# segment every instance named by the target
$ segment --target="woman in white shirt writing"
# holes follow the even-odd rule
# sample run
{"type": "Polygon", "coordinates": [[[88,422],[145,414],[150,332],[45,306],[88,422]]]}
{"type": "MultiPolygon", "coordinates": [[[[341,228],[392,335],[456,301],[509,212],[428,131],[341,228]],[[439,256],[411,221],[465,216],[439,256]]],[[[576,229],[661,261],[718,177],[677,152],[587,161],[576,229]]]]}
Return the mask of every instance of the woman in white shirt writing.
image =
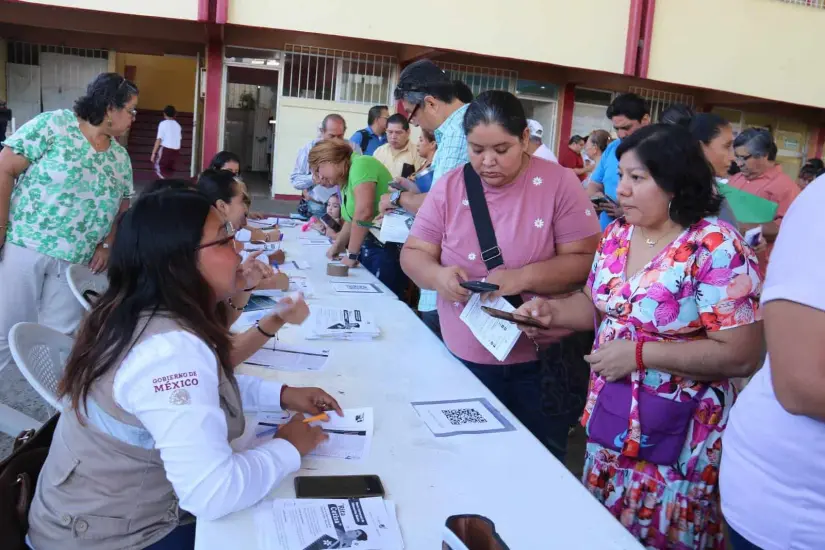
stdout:
{"type": "MultiPolygon", "coordinates": [[[[65,549],[192,548],[194,539],[194,518],[215,519],[256,504],[300,465],[301,457],[326,439],[320,428],[293,421],[280,428],[274,438],[248,450],[236,451],[229,444],[244,431],[244,409],[277,410],[282,408],[311,414],[340,409],[334,398],[318,388],[297,388],[233,373],[230,333],[216,314],[216,305],[244,284],[230,226],[206,198],[188,190],[169,190],[142,196],[124,216],[113,247],[108,274],[109,286],[81,327],[59,388],[66,405],[40,476],[29,516],[29,542],[37,550],[65,549]]],[[[280,324],[303,322],[309,313],[306,304],[300,299],[282,312],[280,324]]]]}

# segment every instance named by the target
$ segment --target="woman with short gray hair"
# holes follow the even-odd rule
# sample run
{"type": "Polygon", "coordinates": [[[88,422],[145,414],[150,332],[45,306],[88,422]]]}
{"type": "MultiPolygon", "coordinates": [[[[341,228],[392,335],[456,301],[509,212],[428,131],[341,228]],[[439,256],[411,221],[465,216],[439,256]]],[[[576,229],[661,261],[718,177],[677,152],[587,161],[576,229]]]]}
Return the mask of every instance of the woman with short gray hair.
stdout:
{"type": "Polygon", "coordinates": [[[11,361],[7,338],[9,330],[18,322],[40,322],[65,333],[73,333],[84,309],[69,290],[66,271],[71,264],[89,265],[94,272],[101,272],[106,269],[117,216],[128,208],[129,198],[133,192],[132,169],[128,153],[115,139],[126,133],[134,120],[139,91],[133,83],[117,73],[103,73],[91,82],[85,95],[77,100],[73,110],[64,109],[42,113],[24,125],[6,141],[0,156],[0,304],[0,371],[11,361]]]}

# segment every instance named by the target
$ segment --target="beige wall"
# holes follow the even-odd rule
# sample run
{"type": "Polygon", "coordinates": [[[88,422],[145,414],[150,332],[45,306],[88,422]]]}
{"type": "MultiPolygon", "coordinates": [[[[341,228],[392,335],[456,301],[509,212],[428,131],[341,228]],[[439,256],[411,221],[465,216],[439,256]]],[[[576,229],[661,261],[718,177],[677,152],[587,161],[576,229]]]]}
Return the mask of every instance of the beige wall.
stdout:
{"type": "Polygon", "coordinates": [[[648,75],[650,79],[720,90],[803,105],[825,107],[825,80],[818,69],[817,56],[811,54],[811,48],[825,26],[825,11],[771,0],[693,0],[687,3],[682,0],[658,0],[656,4],[651,55],[648,75]]]}
{"type": "Polygon", "coordinates": [[[128,0],[22,0],[26,3],[45,5],[117,13],[178,19],[197,20],[198,12],[198,0],[140,0],[136,2],[128,0]]]}
{"type": "Polygon", "coordinates": [[[280,0],[231,0],[229,4],[228,21],[234,24],[377,40],[396,44],[406,36],[416,45],[488,55],[622,73],[630,0],[593,0],[574,2],[567,0],[521,0],[515,9],[498,8],[469,0],[424,0],[404,4],[405,10],[393,10],[384,0],[362,0],[356,4],[337,0],[315,0],[309,9],[292,9],[280,0]],[[399,31],[402,20],[411,22],[406,28],[415,30],[412,34],[399,31]],[[377,19],[365,14],[382,14],[377,19]],[[401,18],[395,23],[391,23],[392,17],[401,18]]]}
{"type": "Polygon", "coordinates": [[[131,65],[136,67],[136,84],[140,91],[139,108],[150,110],[161,110],[168,105],[174,105],[179,112],[193,112],[194,106],[196,58],[118,53],[116,63],[117,73],[124,74],[125,66],[131,65]]]}
{"type": "Polygon", "coordinates": [[[343,116],[347,124],[347,138],[366,126],[367,115],[370,105],[361,105],[282,97],[278,113],[275,160],[275,194],[294,195],[301,194],[291,186],[289,178],[294,166],[298,151],[309,141],[316,137],[318,128],[323,118],[330,113],[337,113],[343,116]]]}

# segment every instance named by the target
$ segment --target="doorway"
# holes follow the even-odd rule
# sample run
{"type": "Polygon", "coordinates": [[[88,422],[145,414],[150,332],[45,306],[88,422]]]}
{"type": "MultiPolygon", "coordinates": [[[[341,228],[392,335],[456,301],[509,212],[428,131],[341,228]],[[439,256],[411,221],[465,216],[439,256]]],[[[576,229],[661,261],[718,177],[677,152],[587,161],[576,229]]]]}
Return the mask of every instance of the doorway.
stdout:
{"type": "MultiPolygon", "coordinates": [[[[227,48],[226,58],[226,88],[223,131],[223,149],[236,154],[240,159],[242,175],[253,198],[270,198],[272,194],[273,169],[278,107],[280,66],[279,62],[269,63],[259,57],[260,52],[236,48],[227,48]],[[245,50],[240,52],[230,50],[245,50]]],[[[267,52],[276,57],[278,52],[267,52]]]]}

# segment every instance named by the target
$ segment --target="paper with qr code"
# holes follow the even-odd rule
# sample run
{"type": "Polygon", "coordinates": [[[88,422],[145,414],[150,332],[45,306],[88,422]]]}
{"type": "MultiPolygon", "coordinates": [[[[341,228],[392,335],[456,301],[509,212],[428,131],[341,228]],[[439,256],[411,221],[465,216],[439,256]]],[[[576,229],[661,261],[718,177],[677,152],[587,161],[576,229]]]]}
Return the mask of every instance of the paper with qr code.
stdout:
{"type": "Polygon", "coordinates": [[[435,436],[440,437],[468,434],[495,433],[501,432],[514,431],[515,427],[485,398],[421,402],[413,402],[412,405],[416,412],[435,436]]]}

